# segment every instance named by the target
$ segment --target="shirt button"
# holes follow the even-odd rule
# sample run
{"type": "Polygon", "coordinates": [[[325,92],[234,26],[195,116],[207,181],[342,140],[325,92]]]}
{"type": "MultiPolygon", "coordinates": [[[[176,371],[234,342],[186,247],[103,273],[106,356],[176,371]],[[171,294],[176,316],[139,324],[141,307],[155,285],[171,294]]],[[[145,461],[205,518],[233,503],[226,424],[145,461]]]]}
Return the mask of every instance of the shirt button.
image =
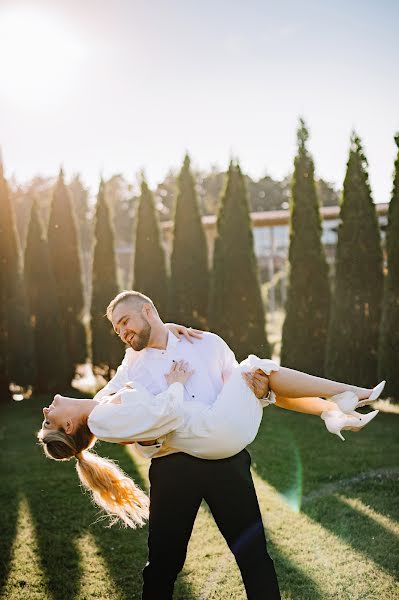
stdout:
{"type": "Polygon", "coordinates": [[[192,395],[192,398],[196,397],[194,396],[196,395],[192,395]]]}

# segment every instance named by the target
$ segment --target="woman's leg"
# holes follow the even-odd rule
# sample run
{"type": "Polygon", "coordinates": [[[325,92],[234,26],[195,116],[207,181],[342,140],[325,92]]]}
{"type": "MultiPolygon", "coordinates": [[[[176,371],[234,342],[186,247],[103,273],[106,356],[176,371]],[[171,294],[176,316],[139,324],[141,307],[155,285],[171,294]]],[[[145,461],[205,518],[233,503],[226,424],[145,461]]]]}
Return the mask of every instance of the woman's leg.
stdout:
{"type": "Polygon", "coordinates": [[[320,416],[323,412],[328,411],[339,410],[339,407],[332,401],[323,400],[322,398],[312,397],[290,398],[277,395],[276,398],[276,405],[282,408],[298,412],[320,416]]]}
{"type": "Polygon", "coordinates": [[[274,371],[269,374],[269,381],[270,389],[278,396],[289,398],[316,397],[329,397],[347,391],[355,392],[359,399],[365,399],[369,397],[371,393],[371,389],[359,387],[314,376],[281,366],[278,371],[274,371]]]}

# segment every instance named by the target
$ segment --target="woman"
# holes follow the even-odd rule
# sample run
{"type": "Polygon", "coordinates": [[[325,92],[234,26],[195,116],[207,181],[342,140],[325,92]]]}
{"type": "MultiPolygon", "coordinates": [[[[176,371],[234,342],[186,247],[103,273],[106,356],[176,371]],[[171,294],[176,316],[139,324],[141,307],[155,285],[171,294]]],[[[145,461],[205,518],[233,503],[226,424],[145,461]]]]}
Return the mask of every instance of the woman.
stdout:
{"type": "Polygon", "coordinates": [[[377,398],[383,389],[384,381],[373,390],[342,384],[312,376],[279,366],[273,361],[251,355],[237,367],[212,406],[208,407],[196,402],[183,402],[184,385],[192,374],[185,362],[175,363],[166,377],[169,386],[166,392],[153,396],[141,385],[133,382],[114,395],[102,398],[99,402],[91,399],[78,400],[57,395],[50,407],[43,409],[45,419],[38,436],[48,457],[58,460],[77,459],[77,471],[84,486],[92,492],[93,500],[111,516],[113,522],[119,520],[131,527],[143,524],[148,516],[149,498],[113,462],[88,451],[97,439],[117,443],[145,442],[157,438],[166,438],[168,447],[205,459],[218,459],[235,455],[248,445],[255,437],[261,421],[263,407],[272,403],[287,408],[321,416],[330,432],[340,434],[341,429],[361,430],[379,411],[363,415],[355,412],[355,408],[371,402],[377,398]],[[270,391],[268,399],[257,399],[251,389],[260,370],[268,376],[270,391]],[[151,415],[156,415],[158,429],[149,431],[148,423],[155,423],[151,415]],[[327,401],[316,397],[316,389],[320,396],[329,397],[337,402],[327,401]]]}

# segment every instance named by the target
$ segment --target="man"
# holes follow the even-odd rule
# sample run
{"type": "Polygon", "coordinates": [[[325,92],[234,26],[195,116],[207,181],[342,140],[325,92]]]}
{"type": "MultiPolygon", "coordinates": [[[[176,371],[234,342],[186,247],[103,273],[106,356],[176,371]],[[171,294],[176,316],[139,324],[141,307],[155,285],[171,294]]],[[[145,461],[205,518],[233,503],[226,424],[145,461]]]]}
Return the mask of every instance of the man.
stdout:
{"type": "MultiPolygon", "coordinates": [[[[200,459],[172,450],[161,439],[141,440],[136,446],[141,453],[152,459],[149,475],[150,479],[149,560],[143,572],[143,600],[168,600],[172,598],[175,581],[184,564],[188,543],[201,501],[205,499],[221,532],[234,555],[241,573],[249,600],[280,599],[273,562],[268,553],[262,520],[250,471],[251,458],[246,450],[230,458],[218,460],[200,459]]],[[[141,382],[152,394],[159,394],[167,388],[165,376],[174,362],[185,360],[195,372],[185,386],[185,401],[197,400],[211,406],[236,363],[235,356],[225,342],[215,334],[204,332],[202,339],[194,339],[191,344],[183,338],[180,342],[165,326],[151,300],[138,292],[130,291],[121,293],[112,300],[107,309],[107,316],[123,342],[130,346],[116,374],[96,398],[116,392],[131,380],[141,382]]],[[[259,398],[268,389],[266,376],[255,375],[249,383],[259,398]]]]}

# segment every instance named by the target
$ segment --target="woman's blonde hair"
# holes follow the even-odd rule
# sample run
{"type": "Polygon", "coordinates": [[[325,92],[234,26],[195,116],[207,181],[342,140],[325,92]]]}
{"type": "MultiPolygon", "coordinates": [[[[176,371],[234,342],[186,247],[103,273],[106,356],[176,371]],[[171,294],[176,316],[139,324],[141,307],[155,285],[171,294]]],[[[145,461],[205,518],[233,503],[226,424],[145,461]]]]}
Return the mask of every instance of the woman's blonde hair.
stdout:
{"type": "Polygon", "coordinates": [[[96,439],[89,429],[86,423],[81,423],[73,434],[67,434],[63,429],[53,430],[41,429],[37,435],[47,457],[57,460],[65,461],[75,457],[77,461],[76,466],[79,478],[84,487],[90,491],[94,502],[107,513],[111,520],[110,526],[120,520],[127,526],[133,528],[143,525],[148,518],[149,508],[149,498],[112,460],[103,458],[88,450],[95,444],[96,439]]]}

